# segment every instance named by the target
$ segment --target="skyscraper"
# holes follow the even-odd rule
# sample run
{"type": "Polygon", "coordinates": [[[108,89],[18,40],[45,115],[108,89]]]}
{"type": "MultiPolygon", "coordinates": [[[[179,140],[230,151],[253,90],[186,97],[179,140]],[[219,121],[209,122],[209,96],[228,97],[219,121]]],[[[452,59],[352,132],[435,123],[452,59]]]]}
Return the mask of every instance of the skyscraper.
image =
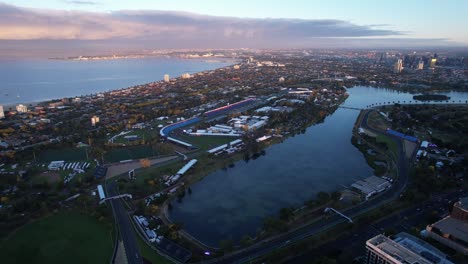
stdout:
{"type": "Polygon", "coordinates": [[[165,74],[164,77],[164,82],[169,82],[170,81],[170,77],[169,74],[165,74]]]}
{"type": "Polygon", "coordinates": [[[96,126],[96,124],[100,122],[100,118],[97,116],[93,116],[91,119],[92,126],[96,126]]]}
{"type": "Polygon", "coordinates": [[[403,69],[403,61],[402,59],[398,59],[395,63],[394,66],[394,73],[400,73],[403,69]]]}
{"type": "Polygon", "coordinates": [[[430,68],[434,68],[436,64],[437,60],[436,58],[432,58],[430,61],[430,68]]]}
{"type": "Polygon", "coordinates": [[[4,110],[2,105],[0,105],[0,119],[3,119],[5,117],[4,114],[4,110]]]}
{"type": "Polygon", "coordinates": [[[424,68],[424,62],[421,60],[420,60],[417,67],[418,70],[423,70],[424,68]]]}

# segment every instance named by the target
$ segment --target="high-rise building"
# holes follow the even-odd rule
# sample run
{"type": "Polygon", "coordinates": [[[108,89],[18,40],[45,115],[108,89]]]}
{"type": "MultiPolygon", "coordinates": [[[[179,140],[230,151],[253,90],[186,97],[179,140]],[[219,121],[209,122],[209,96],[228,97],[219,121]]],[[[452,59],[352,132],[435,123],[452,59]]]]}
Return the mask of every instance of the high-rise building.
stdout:
{"type": "Polygon", "coordinates": [[[0,107],[0,119],[3,119],[5,117],[4,112],[3,106],[1,104],[0,107]]]}
{"type": "Polygon", "coordinates": [[[100,122],[100,118],[97,116],[93,116],[91,119],[92,126],[96,126],[96,124],[100,122]]]}
{"type": "Polygon", "coordinates": [[[169,82],[170,81],[170,77],[169,74],[165,74],[164,77],[164,82],[169,82]]]}
{"type": "Polygon", "coordinates": [[[393,68],[394,73],[400,73],[403,69],[403,61],[402,59],[398,59],[395,63],[394,66],[394,70],[393,68]]]}
{"type": "Polygon", "coordinates": [[[364,263],[369,264],[397,264],[412,263],[427,264],[431,263],[440,264],[454,264],[448,260],[446,255],[431,245],[424,241],[406,233],[398,233],[393,240],[383,235],[378,235],[370,239],[366,243],[366,254],[364,263]]]}
{"type": "Polygon", "coordinates": [[[417,69],[419,70],[423,70],[424,68],[424,63],[421,59],[418,63],[417,69]]]}
{"type": "Polygon", "coordinates": [[[434,68],[436,64],[437,60],[436,58],[432,58],[430,61],[430,68],[434,68]]]}
{"type": "Polygon", "coordinates": [[[16,106],[16,108],[17,112],[22,113],[26,113],[28,110],[26,105],[20,104],[16,106]]]}

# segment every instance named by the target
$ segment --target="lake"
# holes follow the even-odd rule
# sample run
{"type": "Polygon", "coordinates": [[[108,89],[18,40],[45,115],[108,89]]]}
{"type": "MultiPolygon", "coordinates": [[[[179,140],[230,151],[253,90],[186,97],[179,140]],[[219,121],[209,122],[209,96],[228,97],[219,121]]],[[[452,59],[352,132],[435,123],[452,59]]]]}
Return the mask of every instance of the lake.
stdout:
{"type": "MultiPolygon", "coordinates": [[[[255,235],[256,231],[262,227],[263,219],[268,216],[276,216],[282,207],[299,207],[307,200],[315,198],[319,191],[331,191],[343,189],[343,185],[348,186],[357,180],[371,176],[374,172],[367,164],[363,155],[351,144],[352,128],[360,111],[340,108],[321,123],[309,127],[305,133],[286,139],[283,143],[274,145],[266,149],[266,155],[247,163],[243,160],[236,162],[235,167],[213,172],[191,187],[192,194],[186,194],[181,203],[174,201],[170,217],[172,221],[183,223],[184,230],[205,244],[215,247],[219,246],[219,241],[226,239],[239,240],[245,234],[255,235]]],[[[412,94],[387,89],[367,87],[355,87],[348,90],[349,96],[343,106],[363,108],[371,104],[399,101],[412,101],[412,94]]],[[[464,101],[468,99],[468,93],[444,93],[454,99],[464,101]]]]}

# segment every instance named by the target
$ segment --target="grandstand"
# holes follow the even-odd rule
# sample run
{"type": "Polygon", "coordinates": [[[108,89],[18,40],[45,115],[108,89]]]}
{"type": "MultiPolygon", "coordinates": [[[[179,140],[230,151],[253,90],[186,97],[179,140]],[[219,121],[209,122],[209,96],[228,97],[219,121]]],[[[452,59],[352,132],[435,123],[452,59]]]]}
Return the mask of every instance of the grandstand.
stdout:
{"type": "MultiPolygon", "coordinates": [[[[201,117],[194,117],[172,124],[168,125],[162,128],[160,132],[161,137],[164,137],[173,142],[190,148],[193,147],[192,144],[182,141],[173,137],[170,137],[170,133],[175,130],[184,127],[189,126],[202,121],[201,117]]],[[[247,99],[242,101],[221,107],[208,111],[204,113],[204,117],[209,118],[220,115],[228,113],[228,112],[248,105],[256,101],[254,99],[247,99]]]]}
{"type": "Polygon", "coordinates": [[[205,117],[210,118],[219,115],[224,114],[235,109],[237,109],[248,105],[256,101],[254,100],[256,99],[248,99],[235,103],[231,104],[221,107],[205,112],[204,115],[205,117]]]}
{"type": "Polygon", "coordinates": [[[387,129],[386,133],[406,140],[407,140],[411,142],[418,142],[418,138],[412,136],[406,135],[397,131],[389,129],[387,129]]]}

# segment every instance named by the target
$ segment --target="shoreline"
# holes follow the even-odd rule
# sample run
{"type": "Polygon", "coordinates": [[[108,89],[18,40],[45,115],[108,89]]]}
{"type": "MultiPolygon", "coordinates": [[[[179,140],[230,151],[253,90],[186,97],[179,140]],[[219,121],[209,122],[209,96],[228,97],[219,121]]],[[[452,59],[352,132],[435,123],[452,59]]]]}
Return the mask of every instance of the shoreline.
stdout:
{"type": "MultiPolygon", "coordinates": [[[[21,104],[34,107],[41,104],[46,103],[52,102],[57,100],[66,99],[66,98],[70,99],[78,97],[90,96],[92,97],[98,94],[107,94],[116,91],[128,89],[132,87],[144,85],[148,85],[154,83],[163,82],[163,78],[144,83],[137,83],[130,86],[117,88],[99,92],[95,92],[87,95],[82,94],[78,95],[71,96],[67,96],[55,98],[41,99],[32,101],[12,103],[0,103],[4,108],[5,111],[9,108],[15,109],[18,104],[21,104]]],[[[217,63],[230,63],[228,65],[207,70],[191,72],[193,74],[197,74],[209,71],[213,71],[230,67],[240,62],[239,60],[233,59],[230,60],[228,59],[221,61],[211,61],[206,58],[181,58],[172,56],[167,58],[171,59],[175,59],[183,61],[197,60],[208,64],[217,63]]],[[[72,61],[76,61],[78,60],[64,59],[54,59],[48,58],[46,59],[40,59],[43,60],[72,61]]],[[[159,57],[165,57],[167,56],[147,56],[149,57],[137,58],[127,58],[130,59],[145,59],[159,57]]],[[[182,79],[182,74],[172,78],[176,81],[182,79]]],[[[103,60],[83,60],[79,62],[101,61],[103,60]]],[[[113,58],[108,60],[114,60],[113,58]]]]}

